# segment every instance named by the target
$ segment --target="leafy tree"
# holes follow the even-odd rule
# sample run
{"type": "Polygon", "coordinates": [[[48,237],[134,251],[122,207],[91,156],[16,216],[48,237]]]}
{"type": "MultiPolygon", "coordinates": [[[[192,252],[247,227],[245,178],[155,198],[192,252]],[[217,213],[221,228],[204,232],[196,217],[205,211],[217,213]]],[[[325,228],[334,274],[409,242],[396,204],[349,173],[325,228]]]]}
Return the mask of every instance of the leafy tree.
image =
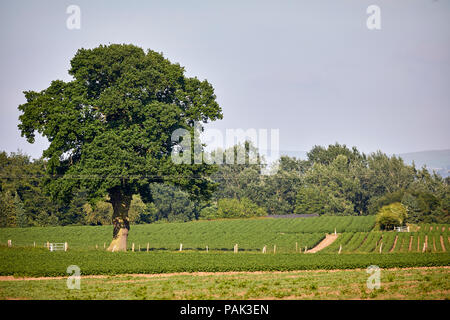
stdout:
{"type": "Polygon", "coordinates": [[[113,214],[113,210],[112,206],[109,202],[98,200],[93,206],[89,203],[85,203],[83,206],[83,210],[85,214],[85,220],[87,224],[94,225],[106,225],[111,224],[111,219],[113,214]]]}
{"type": "Polygon", "coordinates": [[[18,227],[27,227],[30,225],[29,222],[29,218],[26,212],[22,201],[17,193],[16,192],[14,199],[14,206],[16,225],[18,227]]]}
{"type": "Polygon", "coordinates": [[[337,142],[333,145],[329,145],[327,149],[321,146],[314,146],[307,154],[308,160],[311,164],[315,163],[317,164],[328,165],[332,163],[339,155],[345,156],[349,162],[360,161],[364,161],[366,157],[364,154],[359,152],[356,147],[353,147],[351,151],[345,144],[341,145],[337,142]]]}
{"type": "Polygon", "coordinates": [[[239,200],[234,198],[225,198],[219,200],[217,204],[217,213],[219,217],[224,218],[247,218],[251,217],[264,216],[268,214],[264,209],[259,207],[248,198],[243,198],[239,200]]]}
{"type": "Polygon", "coordinates": [[[222,163],[215,174],[211,178],[219,184],[214,195],[214,199],[227,198],[235,198],[240,199],[244,197],[255,199],[258,195],[258,187],[260,183],[261,175],[261,171],[264,165],[256,147],[252,146],[251,142],[246,141],[245,143],[236,145],[225,150],[217,150],[211,154],[214,159],[219,151],[222,155],[222,163]],[[231,154],[231,164],[226,157],[231,154]]]}
{"type": "Polygon", "coordinates": [[[381,230],[390,230],[394,229],[394,227],[403,225],[404,222],[407,216],[407,210],[401,203],[397,202],[382,207],[378,213],[376,217],[376,221],[381,230]]]}
{"type": "Polygon", "coordinates": [[[199,215],[199,219],[202,219],[211,220],[219,218],[218,213],[217,205],[215,204],[210,205],[212,206],[207,206],[201,209],[199,215]]]}
{"type": "Polygon", "coordinates": [[[334,159],[331,164],[327,165],[316,163],[306,172],[304,179],[304,183],[300,189],[297,196],[296,213],[336,214],[343,215],[355,214],[355,204],[357,195],[360,189],[358,177],[354,173],[352,165],[348,160],[346,156],[341,154],[334,159]]]}
{"type": "Polygon", "coordinates": [[[153,201],[156,211],[154,220],[175,221],[188,221],[195,218],[196,210],[195,204],[189,197],[187,193],[173,186],[158,184],[152,184],[150,188],[152,193],[153,201]]]}
{"type": "Polygon", "coordinates": [[[3,192],[1,193],[0,194],[0,226],[3,227],[14,227],[16,224],[15,206],[14,199],[10,192],[3,192]]]}
{"type": "Polygon", "coordinates": [[[74,77],[72,81],[66,82],[59,80],[52,81],[48,88],[39,92],[24,91],[27,102],[18,107],[23,114],[19,117],[21,133],[30,143],[34,143],[35,131],[49,139],[50,145],[43,153],[43,157],[48,159],[45,186],[54,199],[67,203],[79,189],[84,189],[90,201],[96,201],[108,195],[113,208],[113,239],[108,249],[125,250],[129,226],[128,214],[133,194],[140,194],[144,201],[151,202],[150,183],[169,183],[180,186],[197,198],[207,198],[213,190],[213,186],[207,178],[215,168],[205,164],[186,164],[174,165],[171,159],[172,152],[181,141],[172,141],[171,136],[175,129],[184,128],[193,134],[195,121],[205,123],[222,117],[221,110],[215,99],[213,87],[207,82],[185,76],[183,67],[166,59],[159,53],[149,50],[145,52],[136,46],[112,44],[91,49],[80,49],[71,61],[69,74],[74,77]]]}

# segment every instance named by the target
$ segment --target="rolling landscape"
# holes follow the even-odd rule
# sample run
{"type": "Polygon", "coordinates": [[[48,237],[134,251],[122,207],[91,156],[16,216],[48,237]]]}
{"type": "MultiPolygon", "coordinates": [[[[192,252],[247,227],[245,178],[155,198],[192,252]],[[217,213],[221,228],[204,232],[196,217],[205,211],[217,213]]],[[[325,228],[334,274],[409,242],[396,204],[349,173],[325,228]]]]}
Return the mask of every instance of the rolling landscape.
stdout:
{"type": "Polygon", "coordinates": [[[406,317],[420,309],[439,314],[435,308],[415,300],[439,300],[442,307],[450,298],[450,148],[449,144],[450,2],[442,1],[291,1],[252,0],[240,1],[171,0],[167,2],[80,0],[75,3],[24,0],[0,2],[1,35],[0,67],[3,76],[0,87],[0,308],[10,306],[13,315],[21,318],[21,311],[31,311],[35,317],[62,316],[75,310],[92,317],[87,305],[100,312],[99,317],[116,318],[140,314],[171,319],[282,319],[312,314],[316,317],[335,317],[340,314],[359,317],[369,311],[406,317]],[[324,300],[411,300],[392,309],[360,302],[362,314],[346,301],[328,305],[324,300]],[[70,300],[61,312],[54,309],[54,300],[70,300]]]}

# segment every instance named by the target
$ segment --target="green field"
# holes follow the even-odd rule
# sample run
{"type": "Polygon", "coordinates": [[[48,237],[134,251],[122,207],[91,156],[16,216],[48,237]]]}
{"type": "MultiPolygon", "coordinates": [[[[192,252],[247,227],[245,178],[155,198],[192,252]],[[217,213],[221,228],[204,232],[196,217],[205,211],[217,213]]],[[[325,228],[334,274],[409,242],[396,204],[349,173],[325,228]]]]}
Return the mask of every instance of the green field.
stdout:
{"type": "Polygon", "coordinates": [[[141,299],[286,299],[450,299],[450,293],[449,268],[437,268],[387,269],[381,271],[381,287],[377,290],[371,290],[366,287],[367,275],[366,270],[362,269],[348,270],[337,270],[332,272],[314,271],[237,273],[190,274],[156,275],[129,275],[98,277],[82,277],[80,284],[80,290],[68,290],[66,284],[66,279],[38,280],[14,280],[0,281],[0,299],[141,299]]]}
{"type": "Polygon", "coordinates": [[[132,226],[129,239],[129,250],[125,252],[108,252],[102,248],[109,243],[113,226],[82,226],[31,228],[8,228],[0,230],[0,298],[89,299],[103,299],[108,292],[114,291],[114,298],[135,299],[195,299],[304,298],[308,299],[335,298],[339,299],[370,298],[444,299],[449,298],[450,234],[448,225],[418,225],[414,232],[388,232],[374,231],[375,220],[373,216],[357,217],[324,217],[279,219],[270,218],[200,221],[181,223],[164,223],[132,226]],[[71,265],[79,266],[82,276],[102,276],[106,278],[86,278],[83,290],[76,292],[65,289],[63,279],[35,281],[31,280],[12,280],[7,277],[67,277],[67,267],[71,265]],[[364,281],[368,277],[364,270],[372,264],[387,272],[387,286],[381,291],[366,292],[364,281]],[[304,247],[312,248],[335,230],[339,235],[331,245],[316,253],[304,253],[304,247]],[[69,251],[51,252],[44,247],[47,242],[69,242],[69,251]],[[261,277],[251,273],[232,278],[235,272],[267,272],[261,277]],[[222,273],[200,278],[198,272],[222,273]],[[147,279],[145,275],[160,274],[163,278],[147,279]],[[310,271],[316,269],[316,278],[307,278],[310,271]],[[318,270],[343,270],[324,274],[318,270]],[[114,286],[115,281],[133,285],[114,286]],[[233,253],[233,247],[237,243],[240,251],[233,253]],[[12,240],[12,249],[6,246],[8,240],[12,240]],[[263,246],[267,246],[267,253],[262,253],[263,246]],[[183,242],[183,252],[177,250],[183,242]],[[133,243],[136,251],[130,251],[133,243]],[[425,281],[419,277],[425,273],[425,281]],[[402,268],[397,270],[386,271],[392,268],[402,268]]]}
{"type": "MultiPolygon", "coordinates": [[[[195,221],[183,223],[167,223],[140,225],[131,226],[128,244],[135,243],[136,248],[146,249],[148,243],[151,250],[177,250],[182,242],[185,250],[206,250],[206,245],[211,250],[232,251],[236,243],[240,250],[253,251],[260,251],[266,245],[269,249],[276,245],[278,252],[296,252],[296,241],[298,248],[313,247],[324,238],[325,233],[340,232],[366,232],[374,228],[375,220],[373,216],[356,217],[352,216],[341,217],[333,216],[324,216],[311,218],[283,219],[265,218],[255,219],[236,219],[205,221],[195,221]]],[[[81,249],[87,249],[102,248],[111,241],[112,231],[112,226],[66,226],[61,227],[5,228],[0,230],[0,243],[6,244],[8,240],[12,240],[14,246],[35,246],[42,247],[47,242],[68,242],[70,248],[81,249]]]]}
{"type": "Polygon", "coordinates": [[[69,265],[78,265],[83,275],[104,275],[150,273],[197,272],[262,271],[280,271],[330,269],[346,269],[365,268],[371,265],[377,265],[382,268],[436,266],[450,266],[450,253],[424,253],[360,254],[332,254],[320,253],[312,254],[288,253],[276,254],[248,253],[244,252],[235,254],[231,252],[222,253],[190,252],[120,252],[112,253],[104,251],[86,250],[72,250],[68,252],[50,252],[46,249],[20,248],[9,248],[1,247],[0,252],[0,275],[33,276],[67,276],[66,270],[69,265]]]}

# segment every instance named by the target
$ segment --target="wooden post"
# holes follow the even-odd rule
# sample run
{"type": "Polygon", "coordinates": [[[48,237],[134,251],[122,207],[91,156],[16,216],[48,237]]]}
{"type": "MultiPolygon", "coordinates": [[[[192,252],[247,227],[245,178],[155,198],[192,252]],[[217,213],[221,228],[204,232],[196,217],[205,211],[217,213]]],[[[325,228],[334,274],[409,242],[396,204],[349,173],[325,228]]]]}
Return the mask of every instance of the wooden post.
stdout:
{"type": "Polygon", "coordinates": [[[273,253],[275,254],[276,252],[276,245],[274,245],[273,253]]]}
{"type": "Polygon", "coordinates": [[[36,243],[34,241],[33,247],[35,248],[36,247],[36,243]]]}
{"type": "Polygon", "coordinates": [[[342,250],[342,245],[340,245],[339,249],[338,254],[340,254],[342,250]]]}
{"type": "Polygon", "coordinates": [[[180,243],[180,247],[179,250],[181,253],[182,249],[182,243],[180,243]]]}
{"type": "Polygon", "coordinates": [[[380,246],[379,253],[382,253],[382,249],[383,243],[381,242],[380,246]]]}
{"type": "Polygon", "coordinates": [[[138,246],[138,251],[140,252],[141,251],[140,244],[138,246]]]}
{"type": "Polygon", "coordinates": [[[295,248],[296,252],[298,252],[298,244],[296,241],[295,246],[296,250],[295,248]]]}
{"type": "Polygon", "coordinates": [[[208,246],[206,246],[206,250],[207,254],[209,249],[208,246]]]}
{"type": "Polygon", "coordinates": [[[106,249],[106,243],[104,243],[104,249],[106,249]]]}
{"type": "Polygon", "coordinates": [[[305,249],[304,253],[307,253],[307,246],[305,246],[305,249]]]}
{"type": "Polygon", "coordinates": [[[335,229],[334,234],[337,235],[336,228],[335,229]]]}
{"type": "Polygon", "coordinates": [[[146,249],[148,253],[149,251],[149,243],[147,243],[147,248],[146,249]]]}
{"type": "Polygon", "coordinates": [[[234,249],[234,253],[238,253],[238,244],[235,244],[234,249]]]}
{"type": "Polygon", "coordinates": [[[8,247],[12,247],[12,241],[10,240],[8,240],[8,247]]]}
{"type": "Polygon", "coordinates": [[[263,248],[262,253],[265,254],[267,249],[266,246],[266,244],[263,248]]]}
{"type": "Polygon", "coordinates": [[[66,241],[64,244],[64,251],[67,251],[68,249],[68,244],[66,241]]]}
{"type": "Polygon", "coordinates": [[[424,242],[422,253],[425,252],[426,248],[426,242],[424,242]]]}
{"type": "Polygon", "coordinates": [[[132,243],[132,252],[136,251],[135,250],[135,245],[136,244],[132,243]]]}

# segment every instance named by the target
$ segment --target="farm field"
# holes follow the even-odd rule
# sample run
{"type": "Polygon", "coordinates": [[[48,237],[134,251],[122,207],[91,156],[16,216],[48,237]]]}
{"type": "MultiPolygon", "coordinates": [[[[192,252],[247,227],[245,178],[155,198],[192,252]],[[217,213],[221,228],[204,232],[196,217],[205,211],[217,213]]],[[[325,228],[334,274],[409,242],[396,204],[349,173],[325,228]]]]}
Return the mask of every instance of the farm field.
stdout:
{"type": "Polygon", "coordinates": [[[0,231],[0,298],[53,299],[175,299],[449,299],[450,234],[448,225],[419,225],[411,232],[389,232],[373,231],[375,223],[374,216],[354,217],[323,216],[310,218],[268,218],[201,221],[182,223],[164,223],[132,226],[126,252],[106,252],[102,243],[109,244],[112,226],[81,226],[34,228],[5,228],[0,231]],[[83,277],[83,290],[76,292],[66,289],[67,269],[71,265],[79,266],[83,277]],[[365,282],[368,276],[366,268],[372,265],[380,266],[382,273],[382,290],[368,290],[365,282]],[[335,241],[317,253],[304,253],[304,247],[312,248],[336,229],[338,236],[335,241]],[[69,251],[51,252],[43,246],[47,242],[69,242],[69,251]],[[20,277],[44,277],[41,281],[27,280],[20,277]],[[239,251],[235,254],[232,247],[239,244],[239,251]],[[7,247],[7,240],[12,240],[12,247],[7,247]],[[135,243],[135,252],[131,250],[131,243],[135,243]],[[263,245],[267,247],[267,253],[262,253],[263,245]],[[177,250],[183,242],[183,252],[177,250]],[[49,279],[45,277],[61,277],[56,279],[49,279]],[[145,248],[149,242],[149,251],[145,248]]]}
{"type": "Polygon", "coordinates": [[[0,251],[0,275],[33,276],[67,276],[66,270],[69,265],[75,265],[79,266],[83,275],[111,275],[122,274],[192,272],[262,271],[281,271],[331,269],[347,269],[366,268],[371,265],[377,265],[381,268],[450,266],[450,253],[425,253],[359,254],[328,254],[324,253],[304,254],[286,253],[282,254],[242,253],[235,254],[231,252],[222,253],[190,252],[119,252],[113,253],[104,251],[84,250],[73,250],[66,252],[50,252],[45,249],[19,249],[2,247],[0,251]]]}
{"type": "MultiPolygon", "coordinates": [[[[184,250],[206,250],[207,245],[210,250],[233,251],[234,244],[238,244],[239,250],[254,251],[260,251],[265,244],[269,249],[276,245],[277,252],[296,252],[296,241],[298,248],[312,248],[323,239],[326,233],[339,232],[366,232],[371,230],[375,223],[375,216],[369,216],[358,217],[352,216],[341,217],[333,216],[311,217],[313,218],[287,219],[264,218],[254,219],[236,219],[205,221],[195,221],[183,223],[165,223],[141,225],[132,225],[128,240],[129,248],[133,242],[138,250],[139,245],[143,251],[149,242],[149,250],[177,250],[182,242],[184,250]]],[[[12,240],[14,246],[33,246],[42,247],[47,242],[68,242],[70,248],[79,249],[89,249],[102,248],[111,241],[112,226],[67,226],[63,227],[4,228],[0,232],[0,243],[6,244],[8,240],[12,240]]]]}
{"type": "Polygon", "coordinates": [[[139,299],[237,299],[399,299],[450,299],[450,283],[448,279],[449,267],[430,268],[386,269],[381,271],[381,288],[377,290],[369,290],[366,286],[367,273],[362,269],[348,270],[333,270],[333,272],[313,271],[278,272],[250,272],[138,275],[130,275],[95,277],[85,277],[81,279],[82,290],[68,290],[66,286],[66,279],[28,280],[14,280],[0,276],[0,299],[139,299]]]}

